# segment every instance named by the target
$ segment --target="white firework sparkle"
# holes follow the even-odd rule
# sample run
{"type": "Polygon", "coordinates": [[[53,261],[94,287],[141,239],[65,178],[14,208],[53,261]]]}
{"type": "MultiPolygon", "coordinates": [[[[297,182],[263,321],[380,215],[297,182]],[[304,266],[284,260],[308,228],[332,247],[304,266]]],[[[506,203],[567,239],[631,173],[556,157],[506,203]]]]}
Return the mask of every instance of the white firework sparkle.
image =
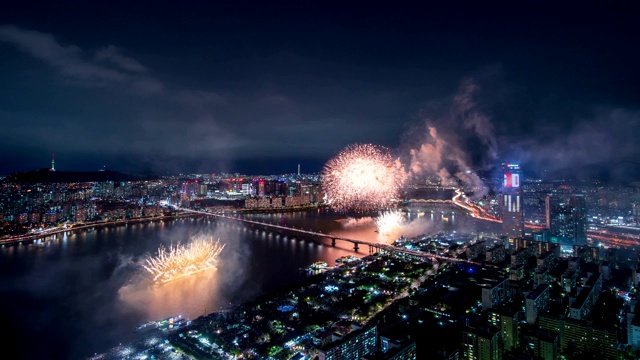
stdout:
{"type": "Polygon", "coordinates": [[[394,210],[388,210],[379,214],[375,221],[377,227],[380,234],[388,234],[400,226],[405,223],[405,218],[402,212],[394,210]]]}
{"type": "Polygon", "coordinates": [[[405,178],[402,168],[393,158],[389,150],[385,147],[369,144],[355,144],[347,147],[326,163],[323,169],[323,189],[327,196],[327,201],[333,209],[341,211],[372,211],[387,207],[390,201],[398,196],[398,191],[405,178]]]}

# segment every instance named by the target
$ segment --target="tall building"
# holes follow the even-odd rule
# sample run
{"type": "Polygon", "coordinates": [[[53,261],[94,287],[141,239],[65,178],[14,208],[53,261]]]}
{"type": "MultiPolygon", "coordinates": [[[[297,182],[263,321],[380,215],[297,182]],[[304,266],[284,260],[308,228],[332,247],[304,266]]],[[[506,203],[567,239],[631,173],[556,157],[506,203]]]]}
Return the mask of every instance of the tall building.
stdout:
{"type": "Polygon", "coordinates": [[[546,360],[555,360],[559,358],[560,354],[560,339],[559,334],[538,329],[526,334],[524,343],[525,343],[528,351],[535,359],[546,360]]]}
{"type": "Polygon", "coordinates": [[[502,218],[503,222],[502,231],[504,235],[516,237],[520,237],[524,236],[524,223],[521,181],[522,181],[520,166],[516,164],[503,164],[503,182],[500,200],[500,205],[502,213],[502,218]]]}
{"type": "Polygon", "coordinates": [[[552,241],[568,244],[585,244],[587,231],[587,210],[585,197],[582,195],[553,194],[546,197],[545,202],[547,225],[551,234],[552,241]]]}
{"type": "Polygon", "coordinates": [[[540,310],[546,310],[548,306],[549,302],[549,286],[545,284],[540,284],[535,290],[528,294],[525,300],[525,312],[527,324],[528,323],[532,325],[536,323],[540,310]]]}
{"type": "Polygon", "coordinates": [[[602,284],[603,278],[601,273],[595,273],[590,276],[573,302],[570,307],[568,316],[573,319],[582,320],[586,320],[594,307],[599,297],[602,290],[602,284]]]}
{"type": "Polygon", "coordinates": [[[373,325],[373,327],[355,330],[338,340],[322,347],[318,353],[318,358],[321,360],[355,360],[360,359],[376,350],[377,332],[377,327],[373,325]]]}
{"type": "Polygon", "coordinates": [[[466,328],[463,332],[463,359],[474,360],[502,360],[502,349],[500,345],[501,340],[499,331],[495,331],[482,329],[466,328]]]}
{"type": "Polygon", "coordinates": [[[512,351],[520,347],[521,342],[520,327],[520,311],[504,308],[497,308],[488,310],[488,315],[489,325],[500,331],[503,349],[504,352],[512,351]]]}
{"type": "Polygon", "coordinates": [[[618,350],[617,331],[613,323],[610,328],[604,328],[593,325],[591,322],[584,321],[580,321],[564,317],[560,317],[546,313],[540,315],[539,322],[539,328],[542,330],[559,334],[560,338],[560,350],[564,353],[574,354],[574,358],[579,359],[581,353],[587,352],[594,353],[599,355],[598,359],[609,360],[618,359],[618,350]]]}
{"type": "Polygon", "coordinates": [[[385,351],[383,348],[382,353],[376,352],[372,354],[366,355],[361,359],[366,360],[417,360],[416,349],[416,341],[411,341],[409,342],[401,343],[396,346],[394,346],[385,351]]]}
{"type": "Polygon", "coordinates": [[[637,304],[633,307],[633,311],[629,311],[627,314],[627,344],[635,350],[640,350],[640,308],[637,304]]]}
{"type": "Polygon", "coordinates": [[[510,300],[510,284],[508,278],[501,279],[497,279],[491,283],[482,286],[481,300],[482,298],[482,309],[485,310],[504,304],[510,300]]]}

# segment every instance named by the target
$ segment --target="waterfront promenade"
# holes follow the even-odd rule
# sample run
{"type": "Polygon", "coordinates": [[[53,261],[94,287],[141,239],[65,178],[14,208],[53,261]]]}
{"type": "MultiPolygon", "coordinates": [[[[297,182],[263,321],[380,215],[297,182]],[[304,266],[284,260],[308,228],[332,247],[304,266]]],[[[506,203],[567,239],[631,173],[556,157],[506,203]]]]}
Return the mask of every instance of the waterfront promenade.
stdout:
{"type": "Polygon", "coordinates": [[[55,235],[71,231],[84,230],[95,228],[113,226],[120,226],[130,224],[144,223],[148,222],[169,220],[179,218],[193,216],[193,214],[184,212],[167,215],[163,215],[159,216],[122,219],[110,221],[102,221],[78,224],[63,224],[59,226],[53,227],[18,235],[11,235],[1,238],[0,239],[0,245],[19,243],[32,241],[46,237],[55,235]]]}

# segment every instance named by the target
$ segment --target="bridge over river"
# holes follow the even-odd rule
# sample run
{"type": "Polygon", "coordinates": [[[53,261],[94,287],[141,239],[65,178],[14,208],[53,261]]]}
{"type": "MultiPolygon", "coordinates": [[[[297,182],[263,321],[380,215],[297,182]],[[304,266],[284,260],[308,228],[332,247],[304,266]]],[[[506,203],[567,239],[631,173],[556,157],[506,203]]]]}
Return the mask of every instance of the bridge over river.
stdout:
{"type": "Polygon", "coordinates": [[[463,262],[476,265],[483,265],[469,260],[456,258],[435,254],[419,251],[402,248],[380,243],[348,238],[331,234],[327,234],[315,231],[302,229],[271,223],[263,222],[237,217],[183,208],[178,208],[182,211],[197,214],[235,221],[244,223],[259,227],[275,229],[306,235],[312,238],[326,238],[331,240],[331,245],[335,247],[336,241],[342,241],[352,243],[355,251],[359,250],[360,246],[368,246],[369,253],[373,253],[377,250],[399,253],[413,257],[434,260],[439,260],[455,262],[463,262]]]}

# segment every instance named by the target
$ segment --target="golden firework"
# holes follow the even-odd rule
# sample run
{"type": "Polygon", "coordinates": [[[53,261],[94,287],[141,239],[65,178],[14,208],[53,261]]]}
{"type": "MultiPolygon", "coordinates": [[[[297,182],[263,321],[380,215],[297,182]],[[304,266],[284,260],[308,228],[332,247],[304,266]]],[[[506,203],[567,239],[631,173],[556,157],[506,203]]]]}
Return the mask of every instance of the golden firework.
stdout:
{"type": "Polygon", "coordinates": [[[192,241],[188,244],[177,244],[166,248],[162,245],[158,250],[158,254],[154,256],[149,255],[146,260],[143,266],[153,277],[153,281],[157,283],[165,283],[173,280],[177,278],[186,276],[216,267],[218,260],[218,256],[226,244],[219,244],[219,239],[214,242],[213,239],[200,238],[192,241]]]}

